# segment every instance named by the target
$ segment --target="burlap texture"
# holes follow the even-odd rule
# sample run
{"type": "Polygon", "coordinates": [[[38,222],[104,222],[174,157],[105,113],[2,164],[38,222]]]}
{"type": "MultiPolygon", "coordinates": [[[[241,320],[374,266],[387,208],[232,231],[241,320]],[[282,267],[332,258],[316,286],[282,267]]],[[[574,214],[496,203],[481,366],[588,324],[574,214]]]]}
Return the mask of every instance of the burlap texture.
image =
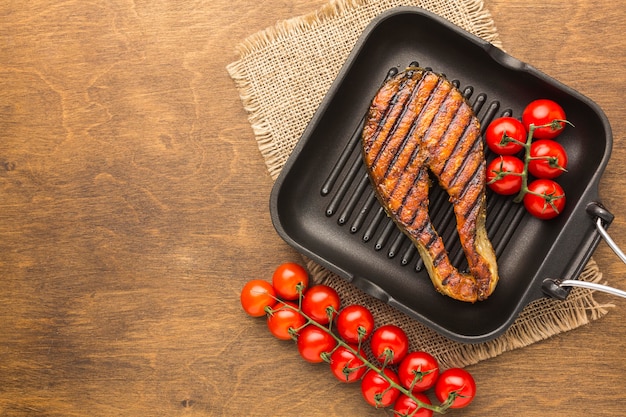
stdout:
{"type": "MultiPolygon", "coordinates": [[[[480,0],[426,0],[422,1],[380,0],[338,0],[330,3],[311,14],[280,22],[244,40],[238,47],[239,59],[228,65],[227,69],[237,86],[258,144],[271,176],[275,179],[366,25],[376,16],[387,9],[398,6],[419,6],[437,14],[501,48],[493,18],[480,0]]],[[[468,365],[584,325],[605,315],[608,307],[595,301],[591,290],[575,288],[566,301],[543,299],[532,303],[523,311],[509,330],[497,339],[479,344],[463,344],[448,339],[374,298],[362,292],[346,281],[309,260],[305,260],[314,281],[328,284],[338,291],[344,304],[362,304],[370,307],[378,325],[394,322],[406,330],[411,342],[411,348],[425,350],[437,357],[443,368],[468,365]]],[[[585,269],[580,279],[598,282],[603,278],[593,259],[585,269]]]]}

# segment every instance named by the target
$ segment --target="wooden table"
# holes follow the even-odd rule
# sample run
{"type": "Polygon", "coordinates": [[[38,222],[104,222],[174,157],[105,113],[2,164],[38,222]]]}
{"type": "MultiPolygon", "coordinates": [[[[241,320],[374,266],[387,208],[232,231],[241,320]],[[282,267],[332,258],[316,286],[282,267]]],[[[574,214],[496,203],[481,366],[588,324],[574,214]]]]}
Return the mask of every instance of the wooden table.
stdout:
{"type": "MultiPolygon", "coordinates": [[[[315,11],[325,0],[168,2],[9,0],[0,5],[0,410],[2,416],[374,416],[387,415],[364,404],[357,386],[343,386],[333,380],[325,366],[303,363],[293,345],[272,339],[261,320],[248,319],[239,307],[238,294],[245,281],[258,277],[267,279],[279,262],[301,259],[273,231],[267,205],[271,184],[235,87],[224,67],[236,58],[234,46],[245,37],[280,20],[315,11]]],[[[614,152],[600,185],[602,202],[617,216],[610,230],[615,240],[626,247],[626,119],[623,115],[626,80],[626,14],[618,2],[606,0],[486,0],[507,51],[589,96],[604,109],[613,126],[614,152]]],[[[480,416],[613,416],[626,414],[626,302],[599,294],[597,299],[616,304],[610,314],[598,322],[470,367],[478,382],[481,394],[470,408],[449,415],[480,416]]],[[[594,255],[610,284],[626,289],[626,268],[603,243],[594,255]]]]}

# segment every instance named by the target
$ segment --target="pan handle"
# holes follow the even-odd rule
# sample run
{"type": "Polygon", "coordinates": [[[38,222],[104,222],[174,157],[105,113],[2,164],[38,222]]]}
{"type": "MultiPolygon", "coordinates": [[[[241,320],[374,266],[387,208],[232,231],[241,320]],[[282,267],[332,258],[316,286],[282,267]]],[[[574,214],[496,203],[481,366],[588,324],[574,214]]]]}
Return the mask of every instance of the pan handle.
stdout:
{"type": "Polygon", "coordinates": [[[564,286],[585,288],[599,291],[611,294],[617,296],[621,297],[626,298],[626,291],[600,284],[591,282],[575,280],[568,280],[546,279],[559,287],[564,287],[564,286]]]}
{"type": "MultiPolygon", "coordinates": [[[[621,297],[626,298],[626,291],[596,283],[576,280],[549,279],[544,280],[542,288],[547,292],[555,297],[564,300],[567,296],[568,292],[565,287],[580,287],[604,292],[621,297]]],[[[612,239],[604,226],[604,223],[610,223],[614,216],[598,203],[592,203],[587,208],[588,213],[596,217],[595,222],[596,229],[600,235],[619,258],[626,264],[626,255],[612,239]]]]}
{"type": "Polygon", "coordinates": [[[626,256],[618,246],[612,239],[604,227],[602,223],[602,219],[597,217],[596,222],[596,228],[600,234],[604,239],[608,245],[614,252],[622,261],[622,262],[626,263],[626,256]]]}

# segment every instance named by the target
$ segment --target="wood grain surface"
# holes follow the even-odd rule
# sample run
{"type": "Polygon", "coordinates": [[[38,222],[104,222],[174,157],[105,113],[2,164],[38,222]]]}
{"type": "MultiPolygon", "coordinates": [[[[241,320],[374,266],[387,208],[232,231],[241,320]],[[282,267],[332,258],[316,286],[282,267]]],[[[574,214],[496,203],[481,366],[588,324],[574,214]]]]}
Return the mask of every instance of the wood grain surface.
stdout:
{"type": "MultiPolygon", "coordinates": [[[[271,184],[238,94],[224,67],[237,58],[234,47],[247,36],[280,20],[315,11],[325,0],[197,1],[66,0],[7,1],[0,3],[0,335],[0,416],[377,416],[389,414],[366,405],[356,385],[344,386],[333,380],[325,366],[302,362],[293,344],[272,339],[262,320],[248,319],[239,307],[238,294],[245,281],[257,277],[267,279],[279,262],[301,259],[274,232],[267,209],[271,184]]],[[[620,2],[605,0],[486,0],[507,52],[582,92],[601,106],[613,124],[614,152],[600,184],[601,200],[617,216],[609,231],[626,248],[626,119],[624,115],[626,13],[620,2]]],[[[592,324],[470,367],[479,384],[479,396],[469,409],[448,413],[461,416],[617,416],[626,414],[626,301],[598,294],[599,301],[615,304],[608,316],[592,324]]],[[[626,268],[603,243],[594,256],[609,283],[626,289],[626,268]]]]}

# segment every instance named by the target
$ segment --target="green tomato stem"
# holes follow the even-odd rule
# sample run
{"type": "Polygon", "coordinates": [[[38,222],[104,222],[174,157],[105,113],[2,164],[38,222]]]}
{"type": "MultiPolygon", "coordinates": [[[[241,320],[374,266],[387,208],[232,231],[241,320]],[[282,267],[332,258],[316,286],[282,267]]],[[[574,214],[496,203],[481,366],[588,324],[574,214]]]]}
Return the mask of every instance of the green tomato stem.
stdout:
{"type": "MultiPolygon", "coordinates": [[[[529,162],[534,159],[550,159],[550,157],[535,158],[531,157],[530,151],[535,130],[539,128],[550,127],[554,126],[556,124],[564,123],[574,127],[572,123],[567,120],[556,119],[551,122],[546,124],[536,126],[530,123],[527,135],[526,142],[524,143],[518,141],[514,141],[521,144],[524,148],[524,168],[522,174],[514,173],[507,173],[504,175],[519,175],[522,179],[521,189],[513,201],[516,203],[522,202],[525,195],[530,192],[528,188],[528,170],[529,162]]],[[[544,195],[548,205],[549,204],[553,206],[552,200],[548,201],[544,195]]],[[[559,166],[559,168],[565,171],[565,169],[559,166]]]]}
{"type": "Polygon", "coordinates": [[[516,203],[519,203],[523,200],[524,196],[528,191],[528,167],[530,159],[530,150],[534,132],[536,128],[534,124],[530,124],[527,135],[526,143],[523,143],[524,151],[524,161],[523,159],[524,167],[521,175],[522,183],[520,191],[513,201],[516,203]]]}
{"type": "MultiPolygon", "coordinates": [[[[317,322],[302,311],[301,306],[302,293],[300,293],[300,301],[297,308],[286,304],[280,308],[289,308],[299,313],[305,318],[306,322],[301,328],[312,325],[331,335],[336,340],[337,344],[333,350],[333,352],[341,346],[348,350],[364,363],[364,366],[377,373],[389,384],[388,390],[395,388],[403,394],[411,398],[417,404],[419,408],[424,408],[440,414],[445,413],[453,402],[455,397],[454,393],[451,393],[447,400],[439,405],[429,404],[421,401],[413,395],[412,391],[390,379],[384,372],[385,367],[388,361],[386,360],[382,367],[378,367],[361,354],[337,335],[333,332],[331,328],[317,322]]],[[[329,363],[330,353],[324,352],[322,358],[329,363]]],[[[360,338],[358,349],[360,349],[362,337],[360,338]]]]}
{"type": "Polygon", "coordinates": [[[549,156],[545,156],[531,157],[529,159],[530,161],[535,160],[543,160],[547,161],[549,166],[560,170],[564,172],[568,171],[558,163],[558,158],[551,156],[547,155],[549,156]]]}
{"type": "Polygon", "coordinates": [[[519,192],[513,201],[516,203],[521,203],[525,195],[529,192],[528,185],[528,170],[529,162],[533,159],[530,154],[534,131],[539,128],[548,127],[552,126],[556,122],[566,122],[571,125],[568,121],[562,120],[555,120],[552,122],[547,124],[536,126],[531,123],[528,130],[526,142],[522,144],[524,148],[524,161],[523,159],[524,166],[522,174],[514,174],[516,175],[520,175],[522,179],[522,183],[521,188],[519,192]]]}
{"type": "Polygon", "coordinates": [[[509,143],[514,143],[519,144],[523,146],[525,143],[526,142],[522,142],[508,135],[505,130],[502,136],[502,138],[500,142],[500,145],[504,145],[503,146],[509,143]]]}

